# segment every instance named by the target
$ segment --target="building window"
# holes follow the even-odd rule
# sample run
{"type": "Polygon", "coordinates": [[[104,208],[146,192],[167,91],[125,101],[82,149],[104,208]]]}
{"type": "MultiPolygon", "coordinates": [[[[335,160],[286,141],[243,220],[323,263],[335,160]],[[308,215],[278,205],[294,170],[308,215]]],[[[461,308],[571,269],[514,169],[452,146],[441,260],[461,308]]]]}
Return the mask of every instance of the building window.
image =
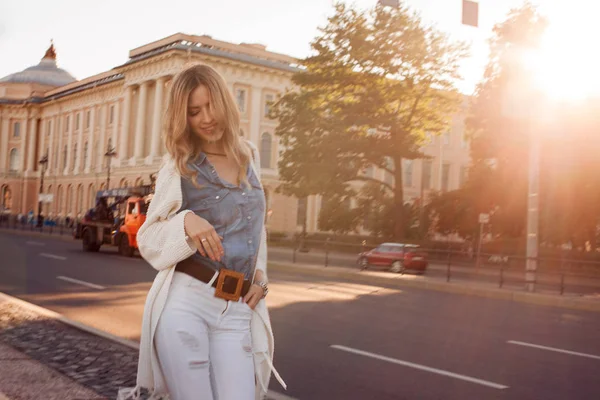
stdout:
{"type": "Polygon", "coordinates": [[[86,116],[86,128],[88,128],[89,129],[91,121],[91,111],[87,111],[86,116]]]}
{"type": "Polygon", "coordinates": [[[265,97],[264,116],[267,117],[269,116],[271,110],[271,106],[274,100],[274,95],[272,94],[266,94],[265,97]]]}
{"type": "Polygon", "coordinates": [[[466,166],[462,166],[460,167],[459,178],[459,187],[463,187],[466,181],[467,169],[467,167],[466,166]]]}
{"type": "Polygon", "coordinates": [[[109,124],[112,124],[114,119],[114,105],[111,105],[109,111],[109,124]]]}
{"type": "Polygon", "coordinates": [[[432,164],[432,160],[424,160],[423,162],[422,179],[422,186],[424,190],[430,189],[431,187],[432,164]]]}
{"type": "MultiPolygon", "coordinates": [[[[394,184],[394,177],[392,172],[385,171],[384,178],[384,182],[388,184],[393,186],[394,184]]],[[[391,171],[395,171],[394,163],[393,159],[390,157],[386,157],[386,168],[391,171]]]]}
{"type": "Polygon", "coordinates": [[[445,146],[449,146],[450,144],[451,137],[450,132],[447,132],[443,133],[443,145],[445,146]]]}
{"type": "Polygon", "coordinates": [[[10,188],[6,185],[5,184],[2,188],[2,205],[3,209],[8,210],[12,209],[12,193],[10,188]]]}
{"type": "Polygon", "coordinates": [[[21,125],[20,122],[15,122],[13,128],[13,137],[20,137],[20,129],[21,125]]]}
{"type": "Polygon", "coordinates": [[[272,143],[272,136],[268,133],[264,132],[261,137],[260,153],[261,161],[261,168],[271,168],[272,143]]]}
{"type": "Polygon", "coordinates": [[[66,116],[65,125],[65,132],[68,132],[70,123],[70,116],[66,116]]]}
{"type": "Polygon", "coordinates": [[[19,167],[20,161],[18,150],[18,149],[14,148],[10,150],[9,159],[9,171],[13,172],[18,171],[19,167]]]}
{"type": "Polygon", "coordinates": [[[235,97],[240,113],[245,114],[246,112],[246,103],[247,93],[246,89],[236,89],[235,97]]]}
{"type": "Polygon", "coordinates": [[[86,140],[84,147],[83,162],[83,166],[86,167],[87,167],[88,155],[88,143],[86,140]]]}
{"type": "Polygon", "coordinates": [[[306,216],[307,206],[307,197],[303,197],[298,199],[297,214],[297,225],[299,226],[303,226],[304,224],[304,220],[306,216]]]}
{"type": "Polygon", "coordinates": [[[77,113],[76,116],[75,130],[78,130],[80,126],[80,113],[77,113]]]}
{"type": "Polygon", "coordinates": [[[449,187],[450,168],[450,164],[444,163],[442,166],[442,175],[441,190],[444,192],[448,191],[449,187]]]}
{"type": "Polygon", "coordinates": [[[52,127],[51,122],[53,121],[49,120],[47,122],[47,136],[50,136],[51,132],[51,125],[52,127]]]}
{"type": "Polygon", "coordinates": [[[468,140],[466,136],[466,133],[463,133],[461,136],[461,148],[466,149],[468,146],[468,140]]]}
{"type": "Polygon", "coordinates": [[[403,160],[404,164],[403,172],[403,176],[404,186],[408,187],[412,187],[413,185],[413,160],[403,160]]]}
{"type": "Polygon", "coordinates": [[[68,146],[66,145],[64,146],[63,155],[63,169],[66,169],[68,156],[68,146]]]}
{"type": "Polygon", "coordinates": [[[73,147],[73,162],[72,166],[74,167],[76,165],[77,161],[77,150],[78,146],[76,142],[73,147]]]}

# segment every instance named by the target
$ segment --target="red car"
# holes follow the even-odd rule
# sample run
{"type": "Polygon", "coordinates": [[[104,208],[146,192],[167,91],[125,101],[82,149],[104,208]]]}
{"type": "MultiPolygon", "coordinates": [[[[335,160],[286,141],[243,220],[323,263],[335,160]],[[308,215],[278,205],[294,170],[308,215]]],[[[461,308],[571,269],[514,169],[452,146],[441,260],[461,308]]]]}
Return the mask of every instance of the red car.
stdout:
{"type": "Polygon", "coordinates": [[[357,261],[362,270],[371,266],[384,267],[389,268],[390,272],[401,273],[411,270],[423,275],[428,265],[427,256],[424,252],[420,251],[420,246],[411,244],[387,243],[383,243],[376,248],[366,252],[360,253],[357,261]]]}

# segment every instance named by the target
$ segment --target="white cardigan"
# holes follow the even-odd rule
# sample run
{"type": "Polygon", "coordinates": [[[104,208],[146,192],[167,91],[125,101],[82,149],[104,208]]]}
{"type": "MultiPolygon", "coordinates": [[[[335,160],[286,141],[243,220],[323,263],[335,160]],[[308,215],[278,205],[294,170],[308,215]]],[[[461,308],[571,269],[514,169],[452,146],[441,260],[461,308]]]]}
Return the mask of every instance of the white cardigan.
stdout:
{"type": "MultiPolygon", "coordinates": [[[[141,387],[152,391],[154,399],[166,395],[167,389],[154,346],[154,335],[160,316],[165,305],[176,264],[196,253],[196,248],[192,241],[186,238],[184,219],[189,210],[177,213],[182,203],[181,178],[172,159],[168,159],[158,174],[155,193],[148,209],[146,220],[137,234],[137,240],[140,252],[144,259],[159,271],[148,294],[145,305],[142,326],[136,388],[119,390],[119,398],[138,398],[141,387]]],[[[287,387],[273,366],[274,340],[267,308],[265,301],[261,300],[256,307],[251,322],[251,329],[256,380],[256,398],[260,399],[267,394],[271,372],[283,386],[287,387]]],[[[266,243],[266,232],[263,227],[257,260],[256,269],[266,273],[267,250],[266,243]]],[[[260,164],[257,148],[249,142],[254,158],[254,171],[260,181],[260,164]]]]}

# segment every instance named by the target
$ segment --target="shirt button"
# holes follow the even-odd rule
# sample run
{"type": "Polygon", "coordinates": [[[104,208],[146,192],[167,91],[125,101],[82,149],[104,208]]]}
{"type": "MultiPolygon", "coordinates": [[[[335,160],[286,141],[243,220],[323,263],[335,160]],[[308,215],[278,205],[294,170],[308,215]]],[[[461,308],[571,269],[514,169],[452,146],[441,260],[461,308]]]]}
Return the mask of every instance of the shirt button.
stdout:
{"type": "Polygon", "coordinates": [[[252,244],[252,240],[248,240],[248,243],[251,244],[252,244]]]}
{"type": "Polygon", "coordinates": [[[217,195],[216,198],[217,199],[219,199],[221,197],[217,195]]]}
{"type": "Polygon", "coordinates": [[[247,194],[244,192],[241,194],[244,196],[247,194]]]}
{"type": "Polygon", "coordinates": [[[250,220],[251,220],[251,216],[247,216],[247,219],[250,220]]]}

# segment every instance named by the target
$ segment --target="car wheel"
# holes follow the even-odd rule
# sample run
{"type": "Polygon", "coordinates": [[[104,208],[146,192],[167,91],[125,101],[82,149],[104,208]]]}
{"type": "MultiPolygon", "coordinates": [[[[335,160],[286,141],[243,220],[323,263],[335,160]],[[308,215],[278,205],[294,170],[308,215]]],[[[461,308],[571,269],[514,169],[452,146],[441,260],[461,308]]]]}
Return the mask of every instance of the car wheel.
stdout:
{"type": "Polygon", "coordinates": [[[400,261],[394,261],[391,266],[390,269],[391,272],[403,274],[405,272],[405,268],[403,263],[400,261]]]}
{"type": "Polygon", "coordinates": [[[123,234],[119,242],[119,253],[123,256],[128,257],[132,257],[134,253],[134,248],[130,247],[129,245],[129,241],[127,235],[123,234]]]}
{"type": "Polygon", "coordinates": [[[361,270],[365,270],[367,269],[369,265],[368,261],[366,257],[364,257],[359,260],[359,263],[361,270]]]}
{"type": "Polygon", "coordinates": [[[83,234],[82,241],[82,246],[84,251],[87,252],[96,252],[99,250],[100,246],[96,244],[93,240],[92,233],[90,229],[86,229],[83,234]]]}

